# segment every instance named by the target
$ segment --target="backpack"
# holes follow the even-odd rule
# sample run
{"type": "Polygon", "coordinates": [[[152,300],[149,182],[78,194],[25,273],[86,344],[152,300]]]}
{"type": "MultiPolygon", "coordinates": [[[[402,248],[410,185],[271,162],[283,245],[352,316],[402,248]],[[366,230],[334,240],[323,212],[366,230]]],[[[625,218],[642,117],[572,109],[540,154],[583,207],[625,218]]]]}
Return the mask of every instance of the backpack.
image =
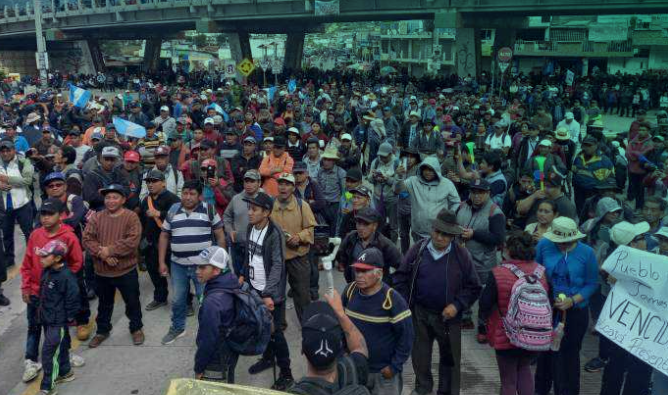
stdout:
{"type": "Polygon", "coordinates": [[[338,358],[337,363],[338,380],[339,390],[331,393],[321,385],[319,380],[306,377],[301,379],[294,384],[293,388],[290,389],[290,393],[304,395],[370,395],[369,389],[360,383],[356,369],[351,358],[347,356],[338,358]]]}
{"type": "Polygon", "coordinates": [[[229,290],[221,290],[217,292],[224,292],[233,296],[235,313],[234,324],[223,333],[223,340],[231,350],[240,355],[250,356],[263,354],[267,347],[271,338],[272,333],[273,319],[271,313],[265,305],[261,297],[255,292],[251,291],[248,284],[244,283],[241,287],[233,291],[229,290]]]}
{"type": "Polygon", "coordinates": [[[552,324],[552,310],[548,293],[539,281],[544,276],[544,267],[539,265],[532,274],[526,274],[516,266],[511,264],[502,264],[518,278],[513,285],[506,315],[503,318],[503,325],[506,335],[509,339],[511,344],[519,348],[532,351],[548,351],[552,342],[553,329],[552,324]]]}

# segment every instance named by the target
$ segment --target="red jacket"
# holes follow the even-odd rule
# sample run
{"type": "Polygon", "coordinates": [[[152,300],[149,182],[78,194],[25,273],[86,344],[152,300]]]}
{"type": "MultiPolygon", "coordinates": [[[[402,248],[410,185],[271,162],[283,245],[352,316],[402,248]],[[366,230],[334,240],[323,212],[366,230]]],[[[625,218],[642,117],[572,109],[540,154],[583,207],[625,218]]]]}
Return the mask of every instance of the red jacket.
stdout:
{"type": "Polygon", "coordinates": [[[628,169],[629,173],[638,174],[646,174],[647,171],[640,160],[640,156],[646,156],[654,147],[651,141],[651,137],[649,134],[645,139],[641,139],[639,135],[629,142],[626,152],[626,156],[628,160],[628,169]]]}
{"type": "MultiPolygon", "coordinates": [[[[510,343],[506,335],[501,317],[503,317],[507,314],[512,288],[518,278],[508,269],[502,266],[497,266],[492,269],[492,274],[495,279],[497,287],[497,308],[493,309],[487,321],[487,336],[489,344],[496,350],[505,350],[517,348],[510,343]]],[[[529,274],[534,272],[538,264],[533,261],[508,260],[503,262],[513,264],[525,273],[529,274]]],[[[544,288],[549,292],[548,283],[544,274],[540,281],[544,288]]]]}
{"type": "Polygon", "coordinates": [[[68,253],[64,260],[72,273],[76,273],[81,269],[83,262],[83,257],[80,243],[72,228],[68,225],[61,223],[59,230],[52,236],[42,227],[36,228],[31,234],[28,240],[25,254],[20,271],[22,278],[21,290],[23,294],[27,293],[38,297],[40,288],[40,282],[43,268],[40,262],[40,258],[37,254],[37,250],[44,247],[51,240],[57,239],[65,243],[68,248],[68,253]]]}

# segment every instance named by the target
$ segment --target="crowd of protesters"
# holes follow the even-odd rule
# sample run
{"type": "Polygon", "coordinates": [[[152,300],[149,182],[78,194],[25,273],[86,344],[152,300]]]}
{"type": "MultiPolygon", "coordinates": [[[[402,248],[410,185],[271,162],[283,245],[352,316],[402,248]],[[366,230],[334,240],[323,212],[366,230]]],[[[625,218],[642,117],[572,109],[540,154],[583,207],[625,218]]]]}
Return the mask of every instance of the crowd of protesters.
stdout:
{"type": "MultiPolygon", "coordinates": [[[[162,72],[155,75],[50,75],[51,89],[26,96],[21,89],[35,80],[5,81],[0,102],[0,189],[3,203],[0,284],[15,261],[14,228],[18,224],[28,245],[21,267],[21,289],[29,320],[23,381],[32,381],[44,370],[41,393],[54,394],[56,384],[74,380],[73,369],[85,362],[70,352],[69,326],[76,327],[76,337],[93,349],[109,338],[116,291],[121,293],[134,345],[144,343],[144,316],[159,308],[171,308],[171,321],[161,342],[167,346],[186,333],[187,317],[200,310],[194,370],[196,378],[233,382],[238,355],[218,346],[222,330],[234,324],[234,302],[229,295],[243,283],[260,297],[274,319],[272,342],[248,373],[255,374],[277,366],[280,374],[271,388],[311,394],[314,386],[333,394],[354,383],[374,394],[401,394],[403,369],[410,356],[415,374],[414,395],[428,394],[435,389],[431,358],[434,339],[439,347],[437,394],[460,394],[462,335],[495,348],[503,395],[574,395],[580,392],[580,353],[586,332],[600,312],[613,279],[598,268],[619,244],[668,256],[668,227],[663,227],[668,186],[668,75],[651,72],[640,75],[596,75],[565,84],[565,75],[521,75],[508,81],[496,95],[489,78],[382,76],[349,72],[309,70],[287,76],[285,84],[262,89],[253,78],[243,84],[221,79],[219,74],[162,72]],[[563,327],[560,344],[522,344],[509,336],[504,320],[517,281],[531,275],[544,293],[549,329],[563,327]],[[291,298],[302,327],[302,350],[309,363],[305,379],[294,381],[284,329],[287,300],[291,298]],[[321,260],[329,237],[342,238],[335,262],[348,285],[319,303],[321,260]],[[93,96],[88,104],[72,103],[63,88],[68,83],[115,92],[93,96]],[[616,130],[605,122],[609,113],[634,118],[628,130],[616,130]],[[120,119],[144,127],[146,136],[134,136],[120,119]],[[140,289],[140,272],[147,272],[154,289],[140,289]],[[94,326],[90,321],[90,299],[99,299],[94,326]],[[152,302],[142,308],[139,292],[153,292],[152,302]],[[339,379],[353,375],[355,383],[339,379]]],[[[601,395],[649,394],[667,386],[667,378],[601,335],[598,356],[585,364],[586,372],[603,371],[601,395]]],[[[0,290],[0,306],[21,302],[7,299],[0,290]]]]}

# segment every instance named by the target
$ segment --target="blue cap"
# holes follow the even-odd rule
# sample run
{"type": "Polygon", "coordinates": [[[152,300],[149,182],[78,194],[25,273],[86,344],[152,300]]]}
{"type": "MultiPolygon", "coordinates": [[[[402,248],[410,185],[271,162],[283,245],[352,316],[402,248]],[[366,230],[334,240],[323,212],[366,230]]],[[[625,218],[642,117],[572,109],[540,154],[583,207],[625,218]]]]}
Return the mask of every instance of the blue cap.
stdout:
{"type": "Polygon", "coordinates": [[[48,185],[51,181],[55,180],[59,180],[64,181],[66,180],[65,174],[61,172],[54,172],[50,173],[44,178],[43,185],[48,185]]]}
{"type": "Polygon", "coordinates": [[[391,111],[391,107],[387,106],[382,109],[385,111],[391,111]]]}

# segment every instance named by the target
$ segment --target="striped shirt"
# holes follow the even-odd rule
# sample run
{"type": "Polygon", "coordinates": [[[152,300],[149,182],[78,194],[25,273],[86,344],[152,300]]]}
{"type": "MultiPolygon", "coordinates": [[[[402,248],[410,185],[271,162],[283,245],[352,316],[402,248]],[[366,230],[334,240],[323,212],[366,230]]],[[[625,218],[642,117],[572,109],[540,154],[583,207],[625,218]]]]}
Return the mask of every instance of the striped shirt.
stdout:
{"type": "Polygon", "coordinates": [[[200,202],[196,208],[190,213],[186,212],[182,207],[180,203],[176,203],[170,210],[162,226],[162,231],[170,234],[171,261],[184,265],[192,265],[196,263],[191,259],[197,257],[200,252],[212,245],[212,231],[218,229],[223,228],[223,221],[217,213],[215,209],[211,210],[206,203],[200,202]]]}

